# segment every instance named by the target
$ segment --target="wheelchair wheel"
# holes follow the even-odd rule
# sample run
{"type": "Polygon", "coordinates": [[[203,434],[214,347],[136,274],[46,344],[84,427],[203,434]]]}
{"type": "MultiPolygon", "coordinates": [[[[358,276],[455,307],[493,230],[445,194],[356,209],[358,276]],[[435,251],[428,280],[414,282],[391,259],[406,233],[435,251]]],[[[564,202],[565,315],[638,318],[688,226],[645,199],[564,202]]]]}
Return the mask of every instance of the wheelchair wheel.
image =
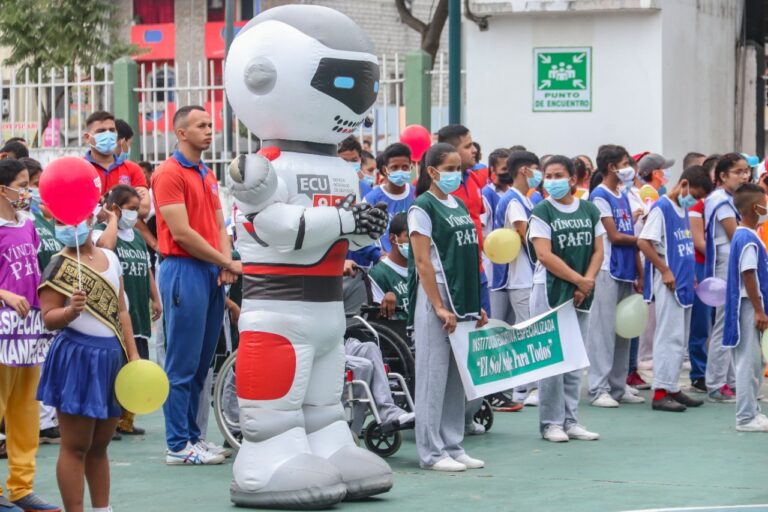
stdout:
{"type": "MultiPolygon", "coordinates": [[[[410,390],[413,395],[415,383],[415,363],[413,353],[408,342],[388,326],[380,322],[372,321],[368,323],[378,332],[383,361],[389,367],[391,372],[402,374],[410,390]]],[[[359,322],[352,322],[347,328],[345,339],[351,337],[364,341],[375,341],[367,328],[359,322]]]]}
{"type": "Polygon", "coordinates": [[[493,425],[494,419],[494,413],[491,406],[490,402],[488,400],[484,399],[479,410],[474,416],[474,421],[480,424],[485,428],[486,432],[490,431],[493,425]]]}
{"type": "Polygon", "coordinates": [[[401,433],[398,431],[387,433],[382,432],[380,424],[373,421],[367,425],[364,434],[364,441],[368,450],[382,457],[388,457],[396,453],[400,448],[402,441],[401,433]]]}
{"type": "Polygon", "coordinates": [[[239,424],[239,409],[235,389],[235,364],[237,351],[231,353],[227,359],[222,364],[215,382],[214,391],[213,403],[215,418],[219,428],[224,438],[231,447],[235,449],[239,449],[242,437],[239,424]]]}

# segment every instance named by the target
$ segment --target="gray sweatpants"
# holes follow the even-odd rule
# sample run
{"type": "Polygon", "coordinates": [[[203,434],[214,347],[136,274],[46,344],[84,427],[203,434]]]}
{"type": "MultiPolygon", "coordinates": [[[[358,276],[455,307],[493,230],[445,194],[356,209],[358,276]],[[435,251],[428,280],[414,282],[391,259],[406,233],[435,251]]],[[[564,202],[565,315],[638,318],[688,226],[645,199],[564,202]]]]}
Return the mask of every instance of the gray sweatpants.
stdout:
{"type": "MultiPolygon", "coordinates": [[[[464,420],[465,394],[447,335],[422,286],[418,286],[415,308],[414,332],[416,352],[416,415],[415,436],[420,465],[424,467],[433,465],[445,457],[460,457],[464,452],[460,445],[464,436],[464,420]]],[[[437,285],[444,304],[449,304],[447,292],[444,285],[437,285]]]]}
{"type": "MultiPolygon", "coordinates": [[[[580,369],[567,373],[538,381],[539,393],[539,412],[540,432],[543,433],[547,426],[553,424],[561,426],[566,430],[578,422],[577,415],[581,381],[583,370],[580,369]]],[[[531,296],[531,316],[535,316],[550,310],[547,300],[545,284],[534,284],[531,296]]],[[[582,338],[586,337],[588,328],[589,314],[576,311],[582,338]]]]}
{"type": "MultiPolygon", "coordinates": [[[[370,389],[382,422],[387,423],[392,422],[406,412],[394,404],[389,384],[389,380],[384,365],[380,348],[374,342],[362,342],[351,337],[345,342],[346,367],[353,371],[354,379],[366,381],[370,389]]],[[[353,408],[353,414],[351,430],[359,435],[362,430],[363,424],[367,414],[367,405],[363,403],[356,403],[353,408]]],[[[357,385],[353,391],[355,396],[359,398],[364,396],[362,390],[357,385]]],[[[342,397],[346,399],[346,394],[342,397]]]]}
{"type": "MultiPolygon", "coordinates": [[[[706,387],[710,393],[718,390],[723,386],[728,383],[732,384],[734,379],[733,354],[734,352],[723,346],[724,325],[725,317],[725,307],[724,305],[715,309],[715,319],[709,342],[705,379],[706,387]]],[[[715,276],[727,280],[728,259],[720,256],[716,260],[715,276]]]]}
{"type": "Polygon", "coordinates": [[[764,374],[764,366],[760,344],[760,335],[755,326],[755,312],[750,300],[744,297],[741,301],[741,307],[739,320],[740,330],[740,337],[739,344],[732,348],[735,365],[736,393],[736,425],[743,425],[753,420],[761,412],[757,398],[764,374]]]}
{"type": "Polygon", "coordinates": [[[662,389],[672,393],[680,392],[679,380],[687,348],[690,327],[692,307],[684,308],[677,302],[674,292],[670,291],[663,283],[660,272],[655,272],[653,286],[656,309],[656,328],[653,343],[654,362],[652,386],[653,389],[662,389]]]}
{"type": "Polygon", "coordinates": [[[616,314],[617,304],[633,293],[632,283],[618,281],[612,278],[609,271],[601,269],[596,280],[594,297],[588,323],[588,333],[585,342],[590,364],[588,375],[589,399],[594,401],[600,394],[608,392],[615,400],[620,400],[625,391],[629,362],[630,341],[616,334],[616,314]]]}

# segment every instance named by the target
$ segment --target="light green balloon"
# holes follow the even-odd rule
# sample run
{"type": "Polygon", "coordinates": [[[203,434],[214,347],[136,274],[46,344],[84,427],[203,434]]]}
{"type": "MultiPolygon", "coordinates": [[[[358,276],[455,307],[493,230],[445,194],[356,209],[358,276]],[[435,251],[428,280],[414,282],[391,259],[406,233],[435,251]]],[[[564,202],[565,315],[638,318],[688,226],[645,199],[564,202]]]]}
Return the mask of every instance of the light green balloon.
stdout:
{"type": "Polygon", "coordinates": [[[647,325],[649,316],[648,307],[641,294],[634,294],[627,297],[618,304],[616,312],[616,333],[620,336],[628,340],[639,336],[645,329],[647,325]]]}

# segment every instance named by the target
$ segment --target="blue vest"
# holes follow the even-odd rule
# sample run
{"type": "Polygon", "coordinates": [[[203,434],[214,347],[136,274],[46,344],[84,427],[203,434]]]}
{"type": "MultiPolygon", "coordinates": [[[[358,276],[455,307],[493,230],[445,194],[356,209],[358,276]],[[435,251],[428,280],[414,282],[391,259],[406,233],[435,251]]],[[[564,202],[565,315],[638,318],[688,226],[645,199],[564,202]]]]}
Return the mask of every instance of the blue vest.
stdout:
{"type": "Polygon", "coordinates": [[[725,315],[723,346],[733,347],[738,346],[740,339],[740,321],[739,323],[741,301],[740,292],[740,287],[742,279],[740,269],[740,263],[745,249],[750,246],[755,246],[757,250],[757,264],[756,277],[762,304],[765,312],[765,298],[768,294],[768,254],[764,245],[755,232],[750,229],[738,228],[734,233],[731,243],[731,255],[728,266],[728,275],[726,292],[725,315]]]}
{"type": "MultiPolygon", "coordinates": [[[[383,190],[383,185],[372,189],[364,198],[365,202],[372,205],[382,202],[386,203],[390,224],[393,217],[399,213],[406,213],[415,199],[414,192],[414,187],[407,183],[409,194],[403,199],[394,200],[387,196],[383,190]]],[[[391,249],[391,245],[389,241],[389,224],[384,234],[380,237],[379,242],[382,249],[388,253],[391,249]]]]}
{"type": "Polygon", "coordinates": [[[489,218],[493,221],[495,217],[495,213],[496,209],[501,197],[496,190],[495,185],[489,184],[484,187],[481,191],[482,195],[490,206],[491,210],[489,218]]]}
{"type": "Polygon", "coordinates": [[[716,247],[714,237],[716,218],[716,214],[719,209],[723,207],[729,207],[735,212],[737,221],[740,221],[740,216],[738,212],[735,208],[732,202],[732,198],[729,193],[729,198],[719,203],[714,209],[707,222],[706,232],[705,265],[705,278],[714,276],[716,263],[716,247]]]}
{"type": "MultiPolygon", "coordinates": [[[[685,217],[681,219],[670,199],[666,196],[662,196],[654,205],[651,210],[660,209],[664,220],[665,252],[666,263],[675,277],[675,293],[677,301],[684,308],[692,306],[694,298],[694,274],[695,262],[693,238],[690,229],[688,211],[685,209],[685,217]]],[[[648,259],[645,263],[644,290],[644,298],[649,302],[653,296],[653,274],[656,270],[648,259]]]]}
{"type": "MultiPolygon", "coordinates": [[[[618,198],[603,188],[598,186],[591,194],[589,199],[592,203],[597,198],[602,198],[610,205],[617,231],[634,237],[634,228],[631,207],[628,198],[624,192],[618,198]]],[[[611,245],[610,274],[616,280],[631,282],[637,278],[637,272],[635,246],[621,245],[611,245]]]]}
{"type": "MultiPolygon", "coordinates": [[[[496,207],[493,219],[493,230],[503,228],[506,223],[506,217],[509,204],[513,201],[518,201],[523,208],[527,218],[530,218],[532,210],[527,207],[523,194],[513,187],[510,187],[506,193],[501,197],[496,207]]],[[[493,264],[493,277],[491,289],[497,290],[506,288],[509,276],[509,264],[493,264]]],[[[527,250],[526,245],[523,241],[521,251],[527,250]]]]}

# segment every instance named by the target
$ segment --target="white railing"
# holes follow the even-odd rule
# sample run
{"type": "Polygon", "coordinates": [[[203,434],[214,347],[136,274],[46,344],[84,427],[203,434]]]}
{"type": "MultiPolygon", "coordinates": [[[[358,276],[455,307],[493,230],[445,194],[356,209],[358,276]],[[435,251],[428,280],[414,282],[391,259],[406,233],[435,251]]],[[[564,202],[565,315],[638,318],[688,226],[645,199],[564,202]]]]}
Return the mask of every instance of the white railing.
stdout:
{"type": "MultiPolygon", "coordinates": [[[[114,111],[114,78],[110,65],[70,71],[56,69],[28,71],[20,75],[6,73],[0,83],[0,91],[2,122],[1,140],[20,135],[29,141],[31,153],[45,163],[58,154],[74,154],[85,151],[82,140],[87,115],[97,110],[114,111]]],[[[228,140],[224,136],[223,121],[227,114],[223,83],[223,60],[165,64],[138,63],[138,85],[134,90],[138,101],[139,125],[134,137],[142,159],[158,165],[174,151],[176,141],[172,125],[172,119],[176,109],[183,105],[200,104],[212,114],[214,136],[211,147],[203,156],[206,162],[216,166],[226,164],[237,154],[258,150],[258,139],[233,115],[233,136],[228,140]]],[[[398,140],[405,123],[404,95],[405,73],[405,57],[399,54],[380,56],[379,63],[381,74],[378,97],[369,114],[372,124],[368,127],[362,124],[357,133],[363,141],[371,141],[373,153],[398,140]]],[[[445,54],[441,52],[431,73],[433,81],[432,131],[447,122],[447,67],[445,54]]]]}
{"type": "Polygon", "coordinates": [[[6,74],[0,82],[1,113],[0,137],[4,140],[14,136],[25,137],[33,150],[45,150],[49,152],[58,148],[78,147],[82,145],[82,136],[87,116],[98,110],[111,110],[114,85],[110,66],[85,68],[77,68],[73,70],[39,69],[35,72],[28,69],[20,75],[14,72],[6,74]]]}

